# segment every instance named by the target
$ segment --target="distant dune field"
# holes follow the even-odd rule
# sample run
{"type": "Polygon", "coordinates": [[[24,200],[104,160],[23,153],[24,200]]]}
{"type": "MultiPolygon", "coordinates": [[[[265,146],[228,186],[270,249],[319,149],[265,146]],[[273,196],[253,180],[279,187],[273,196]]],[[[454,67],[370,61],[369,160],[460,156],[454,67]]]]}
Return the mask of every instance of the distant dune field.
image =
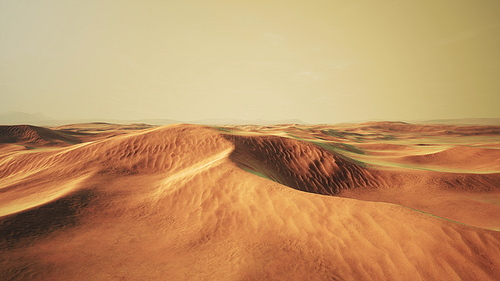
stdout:
{"type": "Polygon", "coordinates": [[[500,280],[500,126],[417,125],[400,122],[369,122],[359,124],[332,125],[214,126],[179,124],[157,127],[144,124],[119,125],[103,123],[75,124],[49,128],[24,125],[0,126],[0,280],[500,280]]]}

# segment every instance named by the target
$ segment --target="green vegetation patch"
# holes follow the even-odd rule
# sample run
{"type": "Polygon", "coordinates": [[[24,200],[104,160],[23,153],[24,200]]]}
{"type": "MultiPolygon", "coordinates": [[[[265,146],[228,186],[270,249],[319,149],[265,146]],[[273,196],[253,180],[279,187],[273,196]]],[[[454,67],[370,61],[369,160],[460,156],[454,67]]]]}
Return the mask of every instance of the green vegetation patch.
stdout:
{"type": "Polygon", "coordinates": [[[344,143],[333,143],[331,142],[327,143],[311,141],[314,144],[328,150],[328,151],[339,152],[345,151],[358,154],[365,154],[365,152],[359,148],[353,145],[344,143]]]}

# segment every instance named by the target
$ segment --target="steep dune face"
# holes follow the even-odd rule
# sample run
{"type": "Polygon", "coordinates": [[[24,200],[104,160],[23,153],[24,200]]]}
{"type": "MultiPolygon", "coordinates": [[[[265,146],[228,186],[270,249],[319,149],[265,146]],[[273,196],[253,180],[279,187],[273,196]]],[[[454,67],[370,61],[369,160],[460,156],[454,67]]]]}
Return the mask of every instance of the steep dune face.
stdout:
{"type": "Polygon", "coordinates": [[[495,280],[500,273],[500,232],[472,227],[445,220],[398,205],[328,196],[350,190],[389,190],[392,184],[402,185],[397,177],[390,177],[387,171],[364,167],[344,156],[303,141],[273,136],[239,136],[221,133],[207,127],[188,125],[173,125],[114,137],[57,149],[10,153],[0,160],[0,273],[4,280],[495,280]],[[250,173],[246,170],[269,177],[274,181],[250,173]]]}
{"type": "Polygon", "coordinates": [[[328,195],[336,195],[343,189],[368,186],[375,187],[381,184],[374,176],[375,172],[362,167],[354,161],[343,156],[303,141],[274,136],[244,136],[226,135],[227,139],[234,143],[235,151],[230,158],[241,167],[254,173],[262,175],[279,183],[304,191],[328,195]]]}

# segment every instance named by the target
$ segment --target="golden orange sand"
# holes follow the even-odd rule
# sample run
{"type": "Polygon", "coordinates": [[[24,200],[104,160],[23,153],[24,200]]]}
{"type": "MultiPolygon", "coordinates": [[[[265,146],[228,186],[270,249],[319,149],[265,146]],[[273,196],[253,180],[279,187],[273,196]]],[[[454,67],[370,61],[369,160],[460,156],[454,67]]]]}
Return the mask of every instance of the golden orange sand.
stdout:
{"type": "Polygon", "coordinates": [[[211,127],[182,124],[154,128],[141,124],[122,126],[106,124],[81,124],[48,129],[30,126],[0,126],[0,275],[2,280],[498,280],[500,273],[500,170],[499,158],[500,128],[492,126],[426,126],[386,122],[372,122],[358,125],[278,126],[233,126],[211,127]]]}

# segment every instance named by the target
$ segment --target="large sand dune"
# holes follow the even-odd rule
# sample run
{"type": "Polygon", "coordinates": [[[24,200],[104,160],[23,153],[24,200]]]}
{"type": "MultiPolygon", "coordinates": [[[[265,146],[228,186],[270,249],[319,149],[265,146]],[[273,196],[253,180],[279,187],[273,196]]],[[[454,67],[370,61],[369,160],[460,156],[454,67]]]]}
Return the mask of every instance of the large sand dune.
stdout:
{"type": "Polygon", "coordinates": [[[236,126],[210,127],[182,124],[155,128],[142,124],[122,126],[106,124],[82,124],[49,128],[26,126],[0,127],[0,273],[1,280],[498,280],[500,276],[500,133],[500,127],[486,126],[412,125],[403,123],[372,122],[357,125],[319,126],[236,126]]]}

